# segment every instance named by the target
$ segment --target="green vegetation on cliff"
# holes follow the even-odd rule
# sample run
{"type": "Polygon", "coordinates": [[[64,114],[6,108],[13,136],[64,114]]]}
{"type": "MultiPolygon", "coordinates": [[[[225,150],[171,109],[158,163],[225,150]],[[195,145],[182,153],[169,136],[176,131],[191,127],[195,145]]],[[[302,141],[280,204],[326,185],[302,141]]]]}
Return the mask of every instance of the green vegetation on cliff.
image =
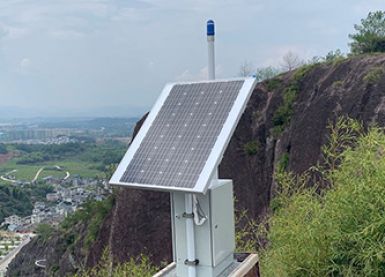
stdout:
{"type": "Polygon", "coordinates": [[[130,258],[130,260],[124,263],[121,263],[112,267],[112,262],[110,257],[108,253],[108,249],[106,249],[100,262],[97,266],[91,269],[77,274],[72,277],[102,277],[106,276],[117,277],[123,277],[127,276],[134,277],[150,277],[154,275],[159,269],[159,268],[153,265],[148,256],[142,255],[136,258],[130,258]]]}
{"type": "Polygon", "coordinates": [[[80,234],[75,232],[73,227],[77,224],[82,224],[87,226],[87,230],[84,237],[84,243],[85,249],[86,251],[93,241],[94,242],[97,237],[99,230],[101,224],[110,210],[112,209],[115,199],[114,195],[112,195],[107,198],[101,201],[88,201],[79,209],[74,213],[65,218],[63,222],[60,225],[60,231],[66,236],[71,239],[66,239],[69,245],[69,246],[81,239],[80,234]]]}
{"type": "MultiPolygon", "coordinates": [[[[283,90],[282,95],[282,101],[279,107],[275,111],[273,118],[273,123],[274,127],[272,131],[273,136],[277,136],[290,124],[291,118],[293,114],[295,102],[301,87],[301,83],[306,74],[315,68],[320,63],[318,62],[304,65],[295,70],[293,75],[290,80],[290,82],[287,87],[283,90]]],[[[271,86],[272,79],[267,84],[267,86],[271,86]]],[[[278,83],[276,80],[274,83],[278,83]]]]}
{"type": "Polygon", "coordinates": [[[276,209],[268,222],[269,229],[267,233],[268,247],[263,253],[261,263],[263,271],[263,276],[381,276],[385,271],[385,137],[383,129],[373,127],[364,134],[360,134],[362,129],[358,123],[350,120],[339,120],[332,133],[329,145],[324,148],[326,169],[317,169],[318,176],[322,176],[314,187],[310,188],[307,185],[312,172],[308,172],[298,176],[291,173],[279,172],[277,178],[280,188],[275,200],[276,209]],[[326,185],[331,187],[320,193],[318,188],[326,185]]]}

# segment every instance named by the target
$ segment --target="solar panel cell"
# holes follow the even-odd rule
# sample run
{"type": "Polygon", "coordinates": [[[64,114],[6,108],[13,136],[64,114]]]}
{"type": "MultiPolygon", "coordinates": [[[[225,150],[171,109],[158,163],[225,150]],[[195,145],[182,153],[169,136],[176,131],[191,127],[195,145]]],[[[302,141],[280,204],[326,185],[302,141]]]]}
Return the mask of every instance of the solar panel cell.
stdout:
{"type": "Polygon", "coordinates": [[[112,178],[112,183],[126,184],[142,184],[162,188],[194,190],[196,186],[201,173],[216,142],[246,80],[236,80],[234,81],[227,81],[181,84],[174,85],[157,113],[135,152],[124,164],[124,171],[112,178]]]}

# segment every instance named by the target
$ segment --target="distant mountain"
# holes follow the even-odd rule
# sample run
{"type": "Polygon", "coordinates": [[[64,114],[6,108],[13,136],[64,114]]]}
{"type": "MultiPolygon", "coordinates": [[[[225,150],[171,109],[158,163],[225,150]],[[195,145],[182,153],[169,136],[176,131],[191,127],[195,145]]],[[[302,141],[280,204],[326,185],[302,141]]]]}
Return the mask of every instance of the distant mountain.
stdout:
{"type": "Polygon", "coordinates": [[[104,133],[110,136],[127,136],[131,134],[136,123],[139,119],[138,117],[99,117],[95,118],[64,118],[46,119],[43,121],[36,123],[38,127],[43,128],[66,128],[71,129],[94,130],[103,130],[104,133]]]}
{"type": "Polygon", "coordinates": [[[1,106],[0,104],[0,121],[5,121],[10,119],[19,118],[38,117],[44,114],[40,111],[32,108],[26,108],[11,106],[1,106]]]}
{"type": "Polygon", "coordinates": [[[93,117],[91,118],[100,117],[139,117],[148,111],[148,107],[124,106],[104,106],[80,109],[75,109],[55,108],[49,107],[45,109],[31,108],[12,106],[0,106],[0,122],[7,122],[13,119],[19,119],[49,117],[53,118],[56,117],[62,118],[75,117],[93,117]]]}

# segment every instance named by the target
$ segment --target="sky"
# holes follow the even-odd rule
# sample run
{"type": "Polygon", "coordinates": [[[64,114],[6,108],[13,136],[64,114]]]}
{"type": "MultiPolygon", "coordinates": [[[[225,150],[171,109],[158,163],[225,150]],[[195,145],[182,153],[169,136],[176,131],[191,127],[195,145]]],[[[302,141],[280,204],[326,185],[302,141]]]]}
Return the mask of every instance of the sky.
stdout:
{"type": "Polygon", "coordinates": [[[275,66],[279,67],[285,54],[291,51],[305,60],[315,56],[324,56],[331,50],[341,49],[344,53],[348,52],[348,34],[354,32],[353,25],[372,11],[385,9],[384,0],[320,0],[316,1],[282,0],[181,0],[177,1],[163,0],[0,0],[0,116],[22,117],[27,116],[139,116],[153,105],[165,84],[169,82],[207,79],[207,46],[205,30],[207,19],[213,19],[216,23],[216,66],[217,78],[229,78],[238,76],[241,64],[247,61],[257,67],[275,66]]]}

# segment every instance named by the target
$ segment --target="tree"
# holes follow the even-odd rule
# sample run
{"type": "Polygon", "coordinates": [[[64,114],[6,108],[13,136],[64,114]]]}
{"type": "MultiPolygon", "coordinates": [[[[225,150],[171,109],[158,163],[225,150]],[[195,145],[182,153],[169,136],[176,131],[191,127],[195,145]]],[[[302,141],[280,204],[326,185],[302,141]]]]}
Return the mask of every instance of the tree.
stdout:
{"type": "Polygon", "coordinates": [[[2,143],[0,143],[0,154],[7,154],[8,152],[6,145],[2,143]]]}
{"type": "Polygon", "coordinates": [[[255,71],[254,67],[252,63],[246,60],[245,60],[241,66],[240,67],[239,75],[242,77],[244,77],[251,76],[255,71]]]}
{"type": "Polygon", "coordinates": [[[256,71],[255,76],[258,82],[265,80],[274,78],[276,76],[280,73],[280,70],[276,68],[269,66],[270,67],[258,68],[256,71]]]}
{"type": "Polygon", "coordinates": [[[322,59],[326,62],[333,62],[345,59],[345,57],[343,53],[342,53],[340,49],[338,49],[334,51],[329,51],[325,57],[322,59]]]}
{"type": "Polygon", "coordinates": [[[349,34],[349,38],[353,40],[350,44],[351,51],[353,54],[357,54],[377,52],[385,52],[385,11],[377,11],[375,12],[370,12],[366,18],[361,20],[361,24],[355,24],[354,28],[357,32],[353,34],[349,34]]]}
{"type": "Polygon", "coordinates": [[[283,59],[282,68],[285,71],[292,71],[292,70],[297,68],[303,64],[303,62],[299,57],[298,55],[290,51],[284,55],[282,59],[283,59]]]}

